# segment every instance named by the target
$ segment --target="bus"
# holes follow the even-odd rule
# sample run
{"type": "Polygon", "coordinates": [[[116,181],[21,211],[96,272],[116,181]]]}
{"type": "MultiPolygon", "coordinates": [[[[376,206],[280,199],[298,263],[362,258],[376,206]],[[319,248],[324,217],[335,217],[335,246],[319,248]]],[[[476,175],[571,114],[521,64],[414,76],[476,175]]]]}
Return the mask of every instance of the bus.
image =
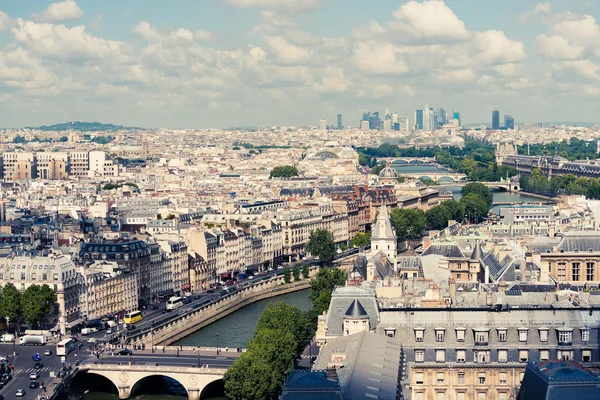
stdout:
{"type": "Polygon", "coordinates": [[[142,321],[143,317],[141,311],[137,310],[139,311],[133,311],[127,314],[126,315],[124,319],[124,323],[128,325],[137,323],[138,322],[142,321]]]}
{"type": "Polygon", "coordinates": [[[168,301],[166,306],[166,310],[169,311],[176,309],[183,306],[184,304],[183,298],[179,297],[171,297],[168,301]]]}
{"type": "Polygon", "coordinates": [[[65,356],[71,352],[76,349],[76,344],[75,342],[72,338],[68,338],[63,340],[57,344],[56,350],[56,354],[60,356],[65,356]]]}

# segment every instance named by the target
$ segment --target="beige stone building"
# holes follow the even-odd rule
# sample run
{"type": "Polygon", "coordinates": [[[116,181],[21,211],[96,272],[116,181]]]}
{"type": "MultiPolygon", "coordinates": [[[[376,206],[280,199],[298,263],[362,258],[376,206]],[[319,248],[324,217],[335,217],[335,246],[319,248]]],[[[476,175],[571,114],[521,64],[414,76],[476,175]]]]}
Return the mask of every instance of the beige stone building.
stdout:
{"type": "Polygon", "coordinates": [[[86,267],[80,267],[80,271],[84,281],[82,288],[81,295],[82,315],[90,319],[113,316],[117,314],[138,309],[138,281],[136,273],[129,270],[128,268],[120,266],[115,262],[98,260],[86,267]]]}

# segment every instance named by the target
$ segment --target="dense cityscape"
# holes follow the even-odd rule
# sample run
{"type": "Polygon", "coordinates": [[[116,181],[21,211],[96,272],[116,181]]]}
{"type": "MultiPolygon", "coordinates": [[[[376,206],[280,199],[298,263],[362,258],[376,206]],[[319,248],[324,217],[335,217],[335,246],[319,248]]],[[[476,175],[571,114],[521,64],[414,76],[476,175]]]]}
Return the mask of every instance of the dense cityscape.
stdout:
{"type": "Polygon", "coordinates": [[[380,12],[325,0],[222,0],[210,5],[186,3],[191,8],[172,17],[172,5],[132,2],[117,7],[66,0],[0,5],[0,182],[0,400],[17,397],[29,400],[300,400],[551,400],[600,398],[600,123],[594,121],[600,33],[595,3],[563,5],[556,1],[514,8],[490,2],[469,10],[455,0],[397,0],[384,21],[380,12]],[[467,26],[494,25],[503,18],[504,30],[467,30],[467,26]],[[334,18],[353,28],[343,34],[328,23],[334,18]]]}

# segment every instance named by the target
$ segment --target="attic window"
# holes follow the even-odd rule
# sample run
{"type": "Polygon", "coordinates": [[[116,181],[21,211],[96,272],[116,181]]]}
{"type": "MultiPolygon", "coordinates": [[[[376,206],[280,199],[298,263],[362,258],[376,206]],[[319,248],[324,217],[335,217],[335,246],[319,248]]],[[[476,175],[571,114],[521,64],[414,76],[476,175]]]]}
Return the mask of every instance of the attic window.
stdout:
{"type": "Polygon", "coordinates": [[[594,250],[590,248],[588,251],[590,252],[588,253],[592,253],[593,251],[594,250]]]}
{"type": "Polygon", "coordinates": [[[578,253],[578,249],[574,249],[574,253],[578,253]]]}
{"type": "Polygon", "coordinates": [[[343,312],[343,309],[338,307],[337,310],[338,314],[339,313],[343,312]]]}

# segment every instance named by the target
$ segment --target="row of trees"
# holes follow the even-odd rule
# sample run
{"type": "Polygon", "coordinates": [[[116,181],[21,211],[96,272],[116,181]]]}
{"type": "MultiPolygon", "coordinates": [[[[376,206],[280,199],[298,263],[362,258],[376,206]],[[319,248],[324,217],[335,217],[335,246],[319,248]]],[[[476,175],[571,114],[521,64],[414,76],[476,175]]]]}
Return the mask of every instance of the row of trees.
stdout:
{"type": "Polygon", "coordinates": [[[299,175],[297,168],[294,166],[278,166],[273,168],[273,169],[270,173],[270,178],[271,178],[294,177],[299,175]]]}
{"type": "Polygon", "coordinates": [[[296,307],[281,302],[269,305],[260,316],[253,339],[249,343],[248,348],[225,373],[224,379],[226,396],[233,400],[275,400],[279,398],[283,383],[287,375],[292,369],[296,360],[310,342],[316,328],[317,315],[328,308],[332,292],[335,285],[343,285],[345,281],[345,273],[338,269],[321,269],[316,278],[311,284],[311,290],[310,297],[314,304],[310,311],[304,311],[296,307]]]}
{"type": "Polygon", "coordinates": [[[12,283],[7,283],[4,287],[0,287],[0,315],[10,320],[11,322],[16,324],[23,321],[28,325],[34,327],[38,327],[43,320],[50,314],[53,304],[57,301],[56,292],[47,285],[34,285],[30,286],[23,292],[18,291],[12,283]]]}
{"type": "Polygon", "coordinates": [[[469,183],[462,188],[462,196],[460,201],[451,200],[447,200],[434,207],[424,212],[418,209],[394,209],[390,215],[391,222],[395,229],[398,241],[403,242],[409,240],[416,240],[422,237],[426,229],[439,230],[443,229],[448,226],[448,220],[454,220],[461,222],[466,218],[471,222],[479,222],[486,218],[493,201],[493,196],[489,189],[484,185],[480,183],[469,183]]]}
{"type": "Polygon", "coordinates": [[[554,197],[560,194],[565,194],[584,195],[590,199],[600,199],[600,179],[596,178],[588,178],[582,177],[578,178],[571,174],[553,177],[549,179],[540,169],[536,168],[529,175],[523,174],[520,178],[520,185],[522,190],[529,192],[547,196],[554,197]]]}
{"type": "Polygon", "coordinates": [[[447,148],[436,147],[423,149],[403,148],[385,143],[376,148],[359,148],[359,164],[372,168],[372,173],[378,173],[385,165],[377,164],[376,157],[435,157],[437,162],[459,172],[466,174],[473,181],[498,181],[503,178],[515,176],[517,172],[514,168],[497,165],[494,158],[495,149],[493,145],[467,138],[463,148],[454,146],[447,148]]]}
{"type": "Polygon", "coordinates": [[[518,146],[518,154],[529,154],[533,156],[538,156],[546,154],[550,155],[557,154],[572,161],[577,160],[593,159],[598,158],[599,155],[596,148],[596,142],[581,140],[573,137],[568,140],[566,138],[560,142],[553,142],[549,144],[536,144],[528,145],[518,146]]]}

